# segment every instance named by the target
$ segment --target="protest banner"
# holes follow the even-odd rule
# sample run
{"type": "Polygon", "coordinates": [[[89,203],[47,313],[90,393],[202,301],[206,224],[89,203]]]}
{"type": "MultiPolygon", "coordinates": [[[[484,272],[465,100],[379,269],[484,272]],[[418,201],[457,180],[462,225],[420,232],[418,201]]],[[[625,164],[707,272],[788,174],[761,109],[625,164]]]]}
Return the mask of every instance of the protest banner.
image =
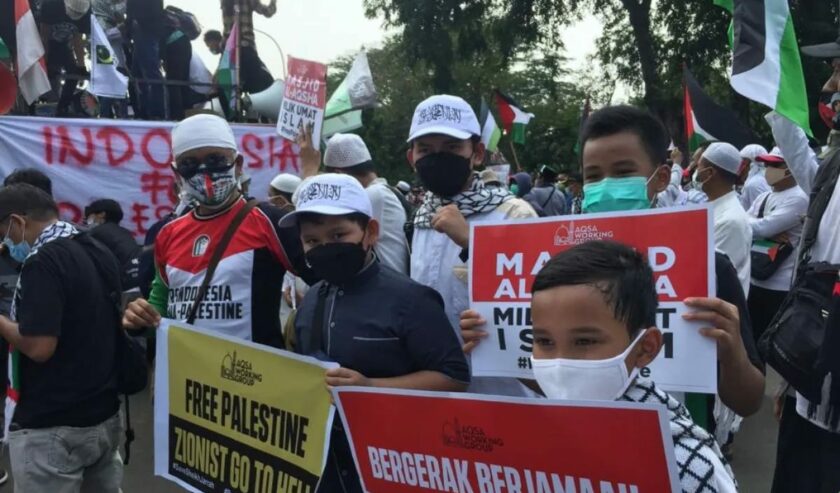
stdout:
{"type": "Polygon", "coordinates": [[[155,474],[172,480],[192,492],[237,492],[241,493],[314,492],[325,463],[334,411],[324,381],[326,369],[338,366],[239,339],[219,335],[165,319],[157,335],[155,394],[155,474]]]}
{"type": "Polygon", "coordinates": [[[345,387],[333,391],[365,491],[372,493],[394,493],[428,491],[467,493],[635,493],[680,491],[670,427],[665,409],[660,406],[625,402],[581,403],[489,396],[345,387]]]}
{"type": "Polygon", "coordinates": [[[277,133],[283,138],[294,141],[304,128],[313,125],[312,142],[320,142],[326,102],[326,78],[327,66],[320,63],[289,57],[288,62],[288,75],[286,79],[284,97],[277,123],[277,133]]]}
{"type": "Polygon", "coordinates": [[[532,334],[530,309],[531,287],[535,276],[552,256],[573,246],[592,240],[611,240],[629,245],[646,255],[654,272],[659,304],[656,324],[663,333],[663,347],[659,356],[641,375],[654,380],[662,390],[704,393],[716,393],[717,385],[716,347],[714,341],[699,334],[700,323],[683,321],[682,316],[688,310],[682,301],[689,297],[709,297],[715,295],[714,252],[710,206],[694,206],[677,209],[655,210],[556,217],[515,222],[471,223],[470,306],[487,320],[487,336],[472,353],[473,375],[533,378],[531,367],[532,334]]]}
{"type": "MultiPolygon", "coordinates": [[[[54,196],[59,206],[61,218],[76,223],[82,223],[84,207],[95,199],[110,198],[120,203],[126,216],[122,224],[141,240],[152,225],[172,211],[177,199],[173,194],[174,173],[171,168],[172,161],[170,132],[175,123],[164,122],[94,119],[71,119],[0,116],[0,171],[5,176],[20,168],[35,168],[44,172],[52,179],[54,196]]],[[[300,174],[299,151],[295,144],[276,135],[274,127],[266,125],[232,125],[244,163],[243,170],[252,177],[251,194],[258,199],[265,199],[270,181],[279,173],[300,174]]]]}

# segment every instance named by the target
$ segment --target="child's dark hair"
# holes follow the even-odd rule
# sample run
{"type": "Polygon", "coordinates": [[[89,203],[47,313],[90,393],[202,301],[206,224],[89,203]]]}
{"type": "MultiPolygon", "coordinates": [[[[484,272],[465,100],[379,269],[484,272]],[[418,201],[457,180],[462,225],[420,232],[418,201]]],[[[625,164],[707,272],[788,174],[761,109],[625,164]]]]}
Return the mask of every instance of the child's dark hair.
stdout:
{"type": "MultiPolygon", "coordinates": [[[[321,224],[325,215],[313,212],[301,212],[298,216],[298,224],[307,223],[321,224]]],[[[341,217],[356,223],[364,230],[367,228],[370,219],[366,214],[355,212],[350,214],[334,217],[341,217]]]]}
{"type": "Polygon", "coordinates": [[[645,257],[633,249],[620,243],[608,241],[591,241],[572,248],[554,256],[542,269],[535,278],[532,289],[533,293],[561,286],[590,285],[601,292],[606,303],[613,309],[615,318],[625,324],[632,338],[642,328],[654,326],[656,322],[656,311],[658,304],[653,273],[645,257]]]}
{"type": "Polygon", "coordinates": [[[610,136],[625,132],[630,132],[638,136],[645,150],[654,166],[664,164],[667,158],[667,150],[670,140],[666,127],[658,118],[649,112],[632,106],[620,105],[616,106],[609,106],[592,113],[585,122],[580,138],[581,150],[585,147],[587,141],[610,136]]]}

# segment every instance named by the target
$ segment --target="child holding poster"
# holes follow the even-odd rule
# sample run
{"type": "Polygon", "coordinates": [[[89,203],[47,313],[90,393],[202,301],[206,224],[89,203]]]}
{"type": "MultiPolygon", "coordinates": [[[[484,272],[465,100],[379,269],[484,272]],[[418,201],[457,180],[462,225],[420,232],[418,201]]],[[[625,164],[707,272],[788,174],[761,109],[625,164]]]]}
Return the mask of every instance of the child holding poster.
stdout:
{"type": "MultiPolygon", "coordinates": [[[[295,322],[297,352],[340,363],[341,367],[327,372],[326,382],[329,387],[346,386],[366,386],[443,391],[465,391],[471,377],[464,354],[444,311],[443,301],[438,293],[381,264],[373,252],[379,233],[379,224],[372,216],[372,208],[368,195],[357,180],[347,175],[321,174],[306,180],[301,186],[295,212],[284,217],[280,226],[298,225],[307,263],[321,281],[313,286],[302,301],[295,322]]],[[[340,422],[336,421],[331,440],[329,456],[319,489],[324,492],[362,492],[350,449],[340,422]]]]}
{"type": "MultiPolygon", "coordinates": [[[[668,394],[658,389],[652,381],[639,377],[640,370],[652,362],[662,348],[662,334],[656,326],[657,297],[652,269],[643,255],[620,243],[593,241],[570,249],[553,257],[537,275],[533,286],[532,313],[534,342],[532,361],[535,379],[548,398],[568,400],[615,400],[659,404],[667,408],[683,492],[736,492],[734,476],[713,436],[694,423],[686,408],[668,394]]],[[[737,333],[739,320],[736,307],[717,299],[686,299],[686,304],[699,310],[685,317],[706,322],[714,327],[703,330],[737,333]]]]}

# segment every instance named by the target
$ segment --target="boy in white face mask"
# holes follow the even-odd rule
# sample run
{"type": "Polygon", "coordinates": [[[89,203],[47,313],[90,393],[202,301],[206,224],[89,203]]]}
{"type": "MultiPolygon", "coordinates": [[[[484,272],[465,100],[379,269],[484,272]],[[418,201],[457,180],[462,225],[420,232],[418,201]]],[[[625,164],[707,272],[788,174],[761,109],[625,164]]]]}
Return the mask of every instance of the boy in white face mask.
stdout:
{"type": "MultiPolygon", "coordinates": [[[[662,334],[656,326],[657,298],[652,270],[643,256],[629,247],[614,242],[589,242],[557,255],[546,264],[534,281],[532,307],[534,344],[533,365],[535,378],[546,396],[553,399],[617,400],[653,403],[666,406],[669,415],[683,492],[735,492],[736,488],[733,475],[713,437],[693,422],[686,408],[668,394],[656,388],[653,382],[638,377],[639,370],[653,362],[662,345],[662,334]]],[[[703,331],[728,330],[720,325],[738,323],[737,311],[730,305],[732,317],[727,320],[713,305],[725,302],[716,299],[696,299],[688,303],[701,310],[689,318],[716,325],[703,331]]]]}

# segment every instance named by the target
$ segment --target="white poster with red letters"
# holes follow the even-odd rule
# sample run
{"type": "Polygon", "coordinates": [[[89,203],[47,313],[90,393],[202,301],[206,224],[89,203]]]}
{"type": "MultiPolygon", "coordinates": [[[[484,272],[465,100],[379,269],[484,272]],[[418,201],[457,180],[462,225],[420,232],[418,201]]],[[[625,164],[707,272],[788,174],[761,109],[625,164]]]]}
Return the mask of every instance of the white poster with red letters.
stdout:
{"type": "Polygon", "coordinates": [[[302,132],[304,128],[312,126],[312,142],[317,143],[321,141],[321,137],[326,101],[326,82],[327,66],[321,63],[289,57],[288,64],[288,76],[285,82],[285,89],[283,101],[277,123],[277,131],[279,135],[293,142],[302,132]]]}
{"type": "Polygon", "coordinates": [[[662,390],[716,394],[717,384],[716,347],[714,341],[698,333],[702,324],[683,320],[682,315],[688,311],[682,300],[691,297],[713,297],[715,293],[713,226],[710,206],[695,206],[673,209],[580,215],[528,220],[519,222],[471,223],[470,293],[472,306],[487,322],[487,336],[472,353],[472,375],[533,379],[530,361],[533,340],[530,314],[531,288],[536,274],[553,255],[577,245],[594,240],[611,240],[629,245],[646,255],[653,270],[659,302],[656,324],[663,333],[663,346],[658,358],[640,374],[654,380],[662,390]]]}
{"type": "MultiPolygon", "coordinates": [[[[68,119],[0,116],[0,172],[4,177],[21,168],[36,168],[46,173],[53,181],[53,192],[63,219],[77,223],[83,222],[84,207],[94,200],[102,198],[114,199],[121,204],[125,215],[121,225],[133,232],[136,238],[142,239],[152,225],[172,211],[177,199],[171,190],[175,178],[171,166],[172,161],[170,132],[174,122],[163,122],[93,119],[68,119]]],[[[269,182],[279,173],[300,174],[299,150],[295,144],[278,136],[274,125],[232,125],[240,153],[244,157],[243,172],[251,176],[250,195],[262,200],[266,199],[269,182]]]]}

